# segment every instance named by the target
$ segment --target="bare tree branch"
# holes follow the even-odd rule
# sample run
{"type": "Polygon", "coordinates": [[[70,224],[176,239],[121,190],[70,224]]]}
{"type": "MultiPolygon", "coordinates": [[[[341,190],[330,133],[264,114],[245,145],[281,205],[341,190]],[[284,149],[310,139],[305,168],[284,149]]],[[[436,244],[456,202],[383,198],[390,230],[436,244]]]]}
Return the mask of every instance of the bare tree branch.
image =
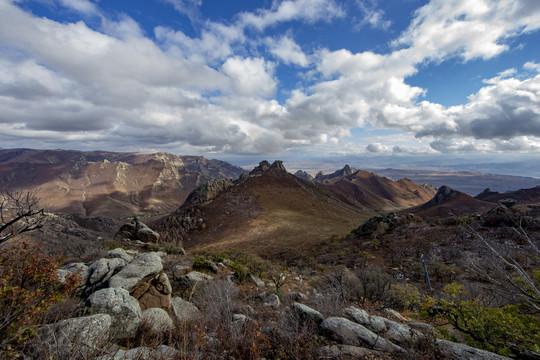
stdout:
{"type": "Polygon", "coordinates": [[[0,192],[0,244],[19,234],[35,230],[43,226],[43,220],[45,217],[44,209],[39,207],[39,200],[37,196],[39,189],[26,191],[18,190],[11,190],[5,189],[0,192]]]}

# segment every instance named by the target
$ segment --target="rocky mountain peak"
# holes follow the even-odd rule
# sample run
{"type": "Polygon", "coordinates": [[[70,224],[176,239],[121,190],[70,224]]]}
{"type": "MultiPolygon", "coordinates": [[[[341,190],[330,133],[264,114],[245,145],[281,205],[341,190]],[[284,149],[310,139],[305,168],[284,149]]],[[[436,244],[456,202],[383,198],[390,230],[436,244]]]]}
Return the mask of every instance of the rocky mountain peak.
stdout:
{"type": "Polygon", "coordinates": [[[294,175],[299,178],[307,181],[311,181],[315,178],[312,175],[307,172],[302,170],[298,170],[294,175]]]}
{"type": "Polygon", "coordinates": [[[438,190],[434,197],[428,202],[421,207],[423,208],[427,208],[435,206],[440,205],[458,196],[459,196],[460,192],[449,187],[445,185],[442,185],[438,190]]]}
{"type": "Polygon", "coordinates": [[[280,172],[287,174],[287,171],[283,164],[283,162],[278,160],[274,161],[271,165],[268,161],[264,160],[259,163],[259,165],[252,170],[249,175],[252,176],[259,176],[265,173],[270,170],[274,169],[280,172]]]}

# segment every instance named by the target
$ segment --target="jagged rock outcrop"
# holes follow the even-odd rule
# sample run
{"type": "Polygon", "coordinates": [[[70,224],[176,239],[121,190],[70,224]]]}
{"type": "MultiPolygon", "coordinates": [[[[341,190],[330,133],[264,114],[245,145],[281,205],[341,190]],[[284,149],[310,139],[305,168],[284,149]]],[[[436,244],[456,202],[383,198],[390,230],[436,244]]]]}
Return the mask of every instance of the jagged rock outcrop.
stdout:
{"type": "Polygon", "coordinates": [[[314,179],[314,181],[319,182],[323,182],[323,181],[331,179],[344,177],[352,174],[358,171],[357,169],[346,164],[342,169],[338,170],[333,173],[329,174],[325,174],[321,171],[317,173],[314,179]]]}
{"type": "Polygon", "coordinates": [[[301,170],[298,170],[294,175],[299,178],[310,182],[314,180],[314,177],[310,174],[305,171],[301,170]]]}
{"type": "Polygon", "coordinates": [[[259,176],[263,174],[268,171],[276,171],[287,174],[289,173],[287,171],[283,164],[283,162],[278,160],[274,161],[275,162],[271,164],[267,161],[265,160],[260,162],[258,166],[253,169],[249,174],[251,176],[259,176]]]}
{"type": "Polygon", "coordinates": [[[212,180],[200,186],[191,193],[190,193],[182,207],[201,206],[209,203],[216,197],[223,192],[232,187],[236,183],[230,179],[218,179],[216,180],[212,180]]]}
{"type": "Polygon", "coordinates": [[[113,338],[118,339],[128,338],[134,336],[137,330],[142,314],[140,306],[137,300],[131,296],[128,291],[120,288],[107,288],[99,290],[91,295],[88,299],[88,311],[92,314],[107,314],[111,316],[112,320],[112,324],[111,328],[113,338]]]}
{"type": "Polygon", "coordinates": [[[139,240],[145,242],[150,242],[157,243],[159,240],[159,234],[151,229],[143,223],[134,218],[132,222],[122,225],[118,231],[114,236],[114,240],[128,240],[132,241],[139,240]]]}
{"type": "Polygon", "coordinates": [[[429,201],[423,205],[422,205],[421,209],[425,209],[437,206],[442,204],[455,198],[459,196],[460,192],[457,191],[443,184],[438,190],[434,197],[429,201]]]}
{"type": "Polygon", "coordinates": [[[385,216],[376,216],[369,218],[361,225],[356,229],[355,234],[362,236],[368,235],[372,238],[377,238],[384,234],[393,230],[397,227],[404,224],[421,221],[420,218],[412,214],[401,215],[399,216],[394,213],[390,213],[385,216]]]}

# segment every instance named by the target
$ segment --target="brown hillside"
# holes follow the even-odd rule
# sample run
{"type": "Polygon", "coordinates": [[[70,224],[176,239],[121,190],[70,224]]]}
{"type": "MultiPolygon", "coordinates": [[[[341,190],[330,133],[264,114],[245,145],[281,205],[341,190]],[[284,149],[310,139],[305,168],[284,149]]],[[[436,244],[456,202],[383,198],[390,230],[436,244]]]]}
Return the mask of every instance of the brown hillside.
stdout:
{"type": "Polygon", "coordinates": [[[540,203],[540,186],[535,187],[527,189],[522,189],[515,191],[511,191],[503,193],[496,192],[492,192],[489,188],[486,189],[475,197],[476,199],[488,202],[496,203],[500,200],[505,199],[511,199],[515,200],[519,204],[535,204],[540,203]]]}
{"type": "Polygon", "coordinates": [[[90,216],[101,215],[116,217],[145,212],[158,212],[174,210],[183,202],[191,191],[201,184],[215,178],[237,178],[244,170],[219,160],[208,160],[203,157],[191,156],[180,156],[164,153],[115,153],[99,151],[87,152],[56,150],[0,149],[0,187],[27,189],[39,188],[42,205],[53,211],[68,213],[77,213],[90,216]]]}
{"type": "Polygon", "coordinates": [[[320,182],[339,195],[342,200],[352,204],[365,206],[384,211],[397,210],[418,205],[424,203],[433,197],[436,191],[431,186],[423,185],[418,185],[407,179],[403,179],[396,181],[365,171],[355,170],[351,174],[351,168],[347,166],[345,168],[333,174],[329,175],[319,176],[320,182]]]}
{"type": "Polygon", "coordinates": [[[474,213],[483,213],[493,208],[493,204],[476,199],[464,193],[452,189],[447,186],[442,186],[431,200],[420,206],[406,210],[421,217],[428,218],[441,218],[451,216],[463,216],[470,215],[474,213]]]}
{"type": "Polygon", "coordinates": [[[325,187],[310,183],[286,172],[280,161],[271,165],[264,161],[247,176],[229,184],[209,203],[198,206],[183,206],[172,215],[157,224],[156,228],[166,240],[181,240],[186,248],[195,248],[210,247],[214,248],[235,247],[253,251],[262,254],[293,252],[300,247],[308,246],[335,236],[343,236],[368,217],[375,214],[374,210],[344,202],[330,190],[325,187]]]}

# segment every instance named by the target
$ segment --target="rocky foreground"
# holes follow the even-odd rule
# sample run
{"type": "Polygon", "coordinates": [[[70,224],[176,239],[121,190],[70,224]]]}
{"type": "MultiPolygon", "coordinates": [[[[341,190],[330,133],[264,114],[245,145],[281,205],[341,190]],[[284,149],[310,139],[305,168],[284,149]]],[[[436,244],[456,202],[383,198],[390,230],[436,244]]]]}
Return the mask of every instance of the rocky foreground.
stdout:
{"type": "Polygon", "coordinates": [[[58,273],[62,279],[71,273],[79,273],[82,279],[79,291],[86,300],[84,316],[69,318],[41,328],[39,335],[41,342],[39,353],[43,357],[98,359],[203,359],[259,358],[276,356],[280,348],[285,357],[329,359],[420,359],[427,358],[450,359],[503,359],[504,357],[468,346],[439,339],[437,331],[432,326],[405,318],[393,310],[386,310],[378,316],[356,306],[333,307],[329,309],[323,294],[309,288],[302,277],[294,274],[280,274],[275,282],[263,281],[253,274],[246,275],[242,284],[229,266],[230,260],[207,264],[210,274],[194,271],[186,255],[168,255],[163,252],[143,252],[118,248],[107,252],[106,256],[90,263],[75,263],[64,266],[58,273]],[[288,280],[289,286],[280,288],[280,276],[288,280]],[[245,349],[239,348],[243,340],[249,342],[245,349]],[[282,340],[282,344],[271,344],[282,340]]]}

